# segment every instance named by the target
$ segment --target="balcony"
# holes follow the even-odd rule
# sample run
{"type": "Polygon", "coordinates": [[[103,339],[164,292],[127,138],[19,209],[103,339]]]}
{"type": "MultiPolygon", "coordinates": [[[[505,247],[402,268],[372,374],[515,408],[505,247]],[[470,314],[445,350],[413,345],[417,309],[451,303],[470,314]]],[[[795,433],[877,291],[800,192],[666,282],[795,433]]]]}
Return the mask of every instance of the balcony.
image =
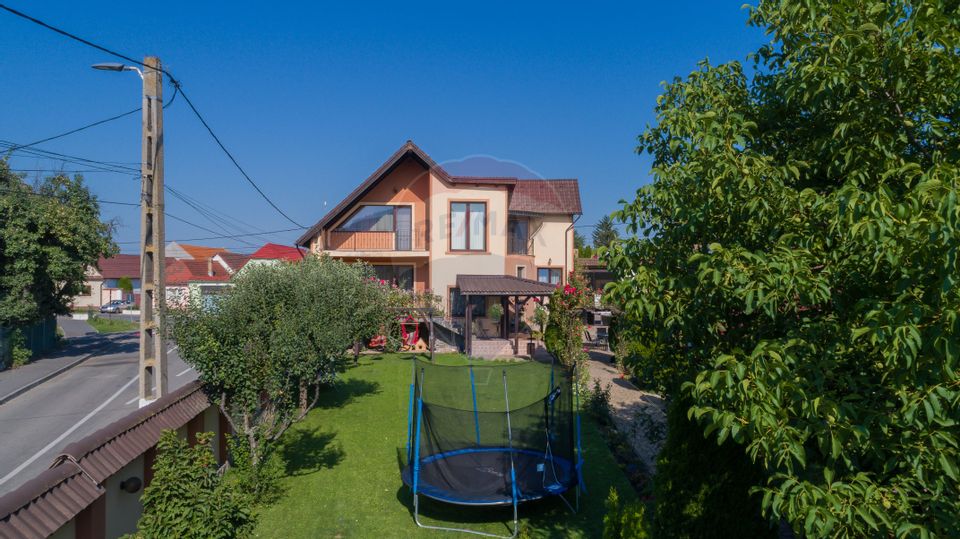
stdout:
{"type": "Polygon", "coordinates": [[[419,239],[413,235],[411,231],[342,231],[334,230],[329,232],[326,250],[337,251],[367,252],[372,251],[405,251],[422,250],[419,239]]]}

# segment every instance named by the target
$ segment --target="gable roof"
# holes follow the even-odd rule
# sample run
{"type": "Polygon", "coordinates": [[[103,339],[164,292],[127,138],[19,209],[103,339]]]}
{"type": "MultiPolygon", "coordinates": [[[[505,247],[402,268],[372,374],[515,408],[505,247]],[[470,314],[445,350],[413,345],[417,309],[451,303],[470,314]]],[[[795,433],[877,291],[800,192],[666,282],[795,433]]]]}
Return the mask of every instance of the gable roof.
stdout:
{"type": "Polygon", "coordinates": [[[302,251],[298,248],[272,243],[267,243],[250,255],[250,259],[260,259],[275,260],[296,261],[301,260],[304,256],[302,251]]]}
{"type": "Polygon", "coordinates": [[[202,260],[178,259],[169,261],[166,267],[166,285],[180,285],[195,282],[226,282],[230,280],[230,273],[220,263],[215,263],[212,259],[202,260]],[[211,269],[213,274],[209,275],[211,269]]]}
{"type": "Polygon", "coordinates": [[[214,256],[214,259],[230,273],[234,273],[238,271],[250,260],[250,256],[227,251],[223,251],[214,256]]]}
{"type": "Polygon", "coordinates": [[[140,266],[140,256],[129,254],[118,254],[110,258],[99,258],[97,265],[101,276],[106,279],[118,279],[124,277],[128,277],[132,279],[138,279],[141,277],[140,266]]]}
{"type": "Polygon", "coordinates": [[[539,180],[530,179],[517,181],[511,194],[508,211],[519,213],[546,214],[581,214],[582,210],[578,183],[577,179],[561,179],[539,180]]]}
{"type": "Polygon", "coordinates": [[[193,259],[198,260],[209,258],[221,252],[225,252],[225,249],[218,247],[209,247],[179,243],[179,246],[190,255],[193,259]]]}
{"type": "Polygon", "coordinates": [[[347,210],[379,181],[396,167],[405,157],[411,157],[417,160],[427,169],[435,173],[443,180],[451,184],[498,185],[516,188],[521,188],[522,192],[517,203],[519,209],[514,209],[512,196],[510,210],[519,212],[549,214],[582,214],[577,180],[529,180],[512,177],[458,176],[451,175],[409,139],[405,144],[355,189],[296,240],[295,245],[304,246],[324,228],[347,210]],[[554,187],[551,184],[560,184],[554,187]]]}
{"type": "Polygon", "coordinates": [[[409,140],[365,180],[313,226],[297,239],[295,246],[308,246],[310,239],[316,236],[320,230],[349,208],[353,203],[367,192],[382,178],[395,168],[405,157],[410,156],[421,162],[424,167],[437,173],[449,181],[449,175],[421,149],[410,140],[409,140]]]}

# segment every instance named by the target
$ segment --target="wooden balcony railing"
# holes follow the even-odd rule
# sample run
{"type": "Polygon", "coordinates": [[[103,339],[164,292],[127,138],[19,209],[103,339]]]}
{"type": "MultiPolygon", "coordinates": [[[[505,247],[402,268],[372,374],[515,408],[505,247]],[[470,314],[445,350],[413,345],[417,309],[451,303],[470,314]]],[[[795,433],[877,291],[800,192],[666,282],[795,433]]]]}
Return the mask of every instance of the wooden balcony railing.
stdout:
{"type": "Polygon", "coordinates": [[[414,234],[412,238],[410,232],[398,238],[396,232],[354,232],[331,230],[329,235],[330,239],[326,249],[334,251],[406,251],[422,249],[419,235],[414,234]]]}

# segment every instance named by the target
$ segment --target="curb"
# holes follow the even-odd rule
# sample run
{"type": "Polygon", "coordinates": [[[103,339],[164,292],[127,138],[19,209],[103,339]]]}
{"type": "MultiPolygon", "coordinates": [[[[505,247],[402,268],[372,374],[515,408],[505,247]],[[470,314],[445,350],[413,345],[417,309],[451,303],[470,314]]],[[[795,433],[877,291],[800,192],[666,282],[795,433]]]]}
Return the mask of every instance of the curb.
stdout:
{"type": "Polygon", "coordinates": [[[3,396],[0,396],[0,406],[16,397],[45,382],[67,371],[94,356],[97,353],[91,353],[82,357],[23,386],[3,396]]]}

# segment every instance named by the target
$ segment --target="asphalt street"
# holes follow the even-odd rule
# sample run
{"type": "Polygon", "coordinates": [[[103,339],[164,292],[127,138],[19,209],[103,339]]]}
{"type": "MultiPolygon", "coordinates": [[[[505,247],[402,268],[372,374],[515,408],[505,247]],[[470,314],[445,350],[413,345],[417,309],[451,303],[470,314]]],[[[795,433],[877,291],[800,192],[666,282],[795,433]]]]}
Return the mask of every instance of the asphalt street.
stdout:
{"type": "MultiPolygon", "coordinates": [[[[89,334],[78,325],[67,332],[87,341],[95,355],[82,363],[0,406],[0,495],[7,493],[48,467],[63,447],[88,435],[138,409],[137,365],[138,361],[138,335],[134,333],[105,335],[89,334]]],[[[168,387],[173,390],[196,378],[196,373],[183,362],[173,346],[168,356],[168,387]]]]}

